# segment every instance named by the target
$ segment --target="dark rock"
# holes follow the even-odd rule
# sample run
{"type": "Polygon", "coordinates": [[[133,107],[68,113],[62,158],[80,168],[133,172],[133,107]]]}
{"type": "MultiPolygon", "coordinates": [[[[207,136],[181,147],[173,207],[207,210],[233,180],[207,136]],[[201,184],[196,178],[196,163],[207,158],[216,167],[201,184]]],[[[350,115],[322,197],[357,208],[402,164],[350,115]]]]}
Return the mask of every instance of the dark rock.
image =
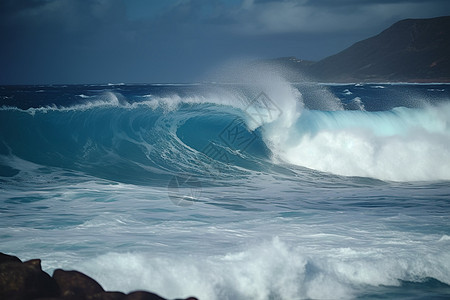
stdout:
{"type": "Polygon", "coordinates": [[[125,300],[127,295],[121,292],[101,292],[103,293],[98,293],[91,295],[84,296],[76,295],[70,295],[62,296],[55,298],[40,298],[37,300],[125,300]]]}
{"type": "Polygon", "coordinates": [[[0,299],[32,299],[48,297],[59,297],[59,288],[55,281],[46,273],[42,271],[40,261],[39,259],[28,261],[23,263],[17,258],[12,256],[9,258],[2,254],[2,259],[3,263],[0,264],[0,299]]]}
{"type": "Polygon", "coordinates": [[[34,269],[42,271],[41,264],[41,260],[39,259],[31,259],[33,260],[29,260],[25,262],[22,263],[25,264],[25,265],[31,267],[29,268],[34,268],[34,269]]]}
{"type": "Polygon", "coordinates": [[[104,293],[99,293],[92,295],[87,299],[91,300],[122,300],[126,298],[126,294],[119,292],[102,292],[104,293]]]}
{"type": "Polygon", "coordinates": [[[61,292],[61,296],[65,298],[78,299],[87,299],[97,294],[100,294],[105,292],[103,288],[94,280],[88,276],[80,272],[76,271],[65,271],[61,269],[56,269],[53,274],[53,277],[59,286],[61,292]]]}
{"type": "MultiPolygon", "coordinates": [[[[127,295],[125,299],[128,300],[165,300],[167,299],[163,298],[156,294],[144,291],[136,291],[127,295]]],[[[190,297],[185,299],[184,300],[198,300],[198,299],[194,297],[190,297]]],[[[178,300],[182,300],[183,299],[176,299],[178,300]]]]}
{"type": "Polygon", "coordinates": [[[165,298],[163,298],[153,293],[148,292],[144,291],[136,291],[127,295],[126,300],[165,300],[165,298]]]}
{"type": "Polygon", "coordinates": [[[18,257],[5,254],[0,252],[0,264],[8,262],[17,262],[21,263],[22,262],[18,257]]]}

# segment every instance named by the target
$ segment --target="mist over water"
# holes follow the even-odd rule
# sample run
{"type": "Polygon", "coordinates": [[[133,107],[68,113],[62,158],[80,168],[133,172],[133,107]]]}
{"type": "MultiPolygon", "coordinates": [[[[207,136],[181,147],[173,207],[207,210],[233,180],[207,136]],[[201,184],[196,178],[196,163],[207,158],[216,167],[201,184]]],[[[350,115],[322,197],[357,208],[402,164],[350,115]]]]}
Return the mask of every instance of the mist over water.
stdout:
{"type": "Polygon", "coordinates": [[[55,268],[78,269],[99,281],[105,289],[127,292],[138,289],[150,290],[169,298],[196,296],[202,299],[307,299],[352,298],[371,299],[379,297],[424,299],[430,295],[444,298],[450,295],[450,255],[447,250],[450,242],[450,106],[448,85],[403,85],[381,84],[349,85],[294,84],[261,73],[250,82],[235,84],[67,86],[21,86],[0,88],[0,231],[2,251],[26,259],[41,257],[44,269],[50,272],[55,268]]]}

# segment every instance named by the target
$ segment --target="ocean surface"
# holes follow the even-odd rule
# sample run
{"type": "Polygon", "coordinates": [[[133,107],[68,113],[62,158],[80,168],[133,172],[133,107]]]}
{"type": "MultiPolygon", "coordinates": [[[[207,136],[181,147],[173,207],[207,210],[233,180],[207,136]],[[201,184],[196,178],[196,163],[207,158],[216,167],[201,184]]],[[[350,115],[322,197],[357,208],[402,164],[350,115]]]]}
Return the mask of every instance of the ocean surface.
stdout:
{"type": "Polygon", "coordinates": [[[450,84],[340,84],[288,83],[280,79],[251,84],[203,84],[1,86],[0,94],[0,251],[18,256],[23,260],[41,257],[44,270],[50,273],[56,268],[77,269],[96,279],[105,289],[127,292],[139,289],[149,290],[168,298],[195,296],[202,300],[231,299],[450,299],[450,84]]]}

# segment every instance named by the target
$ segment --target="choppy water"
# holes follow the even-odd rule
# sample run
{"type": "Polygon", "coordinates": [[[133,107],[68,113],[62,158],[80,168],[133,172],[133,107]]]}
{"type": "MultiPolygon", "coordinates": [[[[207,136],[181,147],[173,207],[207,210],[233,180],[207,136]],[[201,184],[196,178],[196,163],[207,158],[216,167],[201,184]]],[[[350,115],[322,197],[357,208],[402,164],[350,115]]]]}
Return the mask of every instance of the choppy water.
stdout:
{"type": "Polygon", "coordinates": [[[375,299],[384,298],[407,299],[449,298],[450,291],[450,86],[441,84],[415,85],[371,84],[351,85],[289,84],[278,79],[268,83],[249,85],[201,84],[195,85],[136,85],[12,86],[0,87],[0,250],[24,259],[43,258],[43,268],[49,272],[56,268],[77,269],[97,279],[107,290],[129,291],[143,288],[170,298],[194,295],[202,299],[375,299]]]}

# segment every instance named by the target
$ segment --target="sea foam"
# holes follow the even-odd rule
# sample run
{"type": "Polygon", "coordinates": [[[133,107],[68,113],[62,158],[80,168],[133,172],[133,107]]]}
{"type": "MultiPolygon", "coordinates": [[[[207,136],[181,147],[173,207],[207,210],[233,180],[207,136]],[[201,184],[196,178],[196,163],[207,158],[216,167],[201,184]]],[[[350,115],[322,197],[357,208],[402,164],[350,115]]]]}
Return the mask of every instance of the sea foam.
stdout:
{"type": "Polygon", "coordinates": [[[390,111],[377,112],[355,111],[336,111],[335,112],[303,110],[293,126],[285,126],[285,124],[275,124],[267,127],[265,137],[276,159],[312,169],[347,176],[357,176],[370,177],[385,180],[401,181],[446,180],[450,179],[450,129],[448,125],[450,121],[450,104],[441,104],[437,106],[431,106],[421,109],[397,108],[390,111]]]}

